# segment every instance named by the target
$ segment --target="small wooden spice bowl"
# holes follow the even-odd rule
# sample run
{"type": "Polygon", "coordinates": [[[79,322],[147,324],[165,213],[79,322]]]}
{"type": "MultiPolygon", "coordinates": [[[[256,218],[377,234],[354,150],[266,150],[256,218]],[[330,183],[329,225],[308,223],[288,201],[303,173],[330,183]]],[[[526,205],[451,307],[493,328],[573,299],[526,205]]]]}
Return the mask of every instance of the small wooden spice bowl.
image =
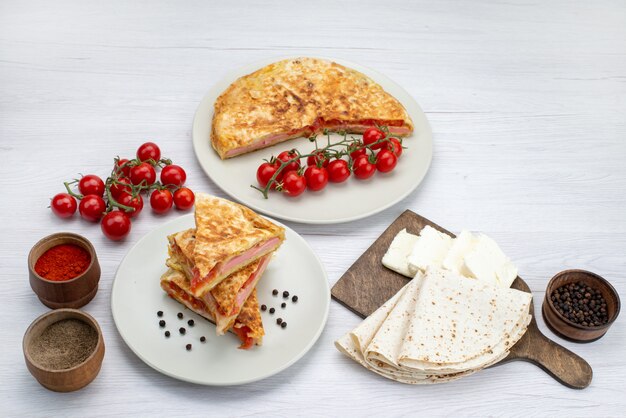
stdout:
{"type": "Polygon", "coordinates": [[[99,373],[105,352],[105,347],[102,332],[96,320],[88,314],[76,309],[58,309],[46,313],[34,320],[26,331],[23,340],[23,352],[28,370],[40,384],[50,390],[58,392],[71,392],[82,388],[92,382],[99,373]],[[86,359],[70,368],[62,369],[53,369],[37,362],[31,352],[36,341],[46,329],[54,324],[67,319],[76,319],[83,322],[97,332],[97,341],[93,349],[86,359]]]}
{"type": "Polygon", "coordinates": [[[87,239],[77,234],[66,232],[61,232],[50,235],[42,239],[33,246],[28,257],[29,281],[31,287],[42,303],[52,309],[65,308],[80,308],[92,300],[96,294],[101,273],[100,267],[94,247],[87,239]],[[62,244],[72,244],[82,247],[90,254],[91,262],[84,272],[72,279],[63,281],[55,281],[49,280],[37,274],[34,267],[36,262],[47,250],[62,244]]]}
{"type": "Polygon", "coordinates": [[[615,289],[607,280],[596,274],[588,271],[573,269],[563,271],[554,276],[548,284],[545,295],[542,307],[542,314],[547,325],[554,333],[569,341],[585,343],[595,341],[603,336],[618,316],[620,311],[620,301],[618,293],[615,289]],[[559,288],[564,285],[578,282],[582,282],[587,286],[600,291],[606,302],[606,306],[608,318],[608,322],[598,326],[585,326],[572,322],[561,314],[554,306],[550,298],[554,290],[559,288]]]}

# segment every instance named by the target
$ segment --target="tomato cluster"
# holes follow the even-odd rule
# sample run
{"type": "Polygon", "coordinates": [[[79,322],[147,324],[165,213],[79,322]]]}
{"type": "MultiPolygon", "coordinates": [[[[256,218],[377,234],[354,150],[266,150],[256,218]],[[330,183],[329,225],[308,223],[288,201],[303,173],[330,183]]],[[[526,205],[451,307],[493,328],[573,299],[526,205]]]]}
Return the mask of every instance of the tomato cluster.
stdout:
{"type": "Polygon", "coordinates": [[[160,149],[156,143],[146,142],[138,148],[135,160],[115,158],[112,171],[105,181],[93,174],[83,176],[78,180],[64,183],[68,193],[59,193],[52,198],[50,207],[57,216],[64,218],[72,217],[78,207],[81,218],[94,222],[101,221],[102,232],[111,240],[121,240],[131,231],[131,218],[137,217],[144,207],[143,193],[148,194],[153,213],[162,214],[167,212],[175,205],[178,210],[188,210],[193,207],[196,195],[188,188],[183,186],[186,180],[186,173],[182,167],[172,164],[171,160],[162,158],[160,149]],[[72,190],[70,186],[77,184],[78,193],[72,190]],[[157,181],[157,171],[160,167],[160,181],[157,181]]]}
{"type": "Polygon", "coordinates": [[[319,191],[325,188],[329,182],[334,183],[341,183],[345,181],[353,174],[357,179],[364,180],[370,178],[378,171],[384,173],[390,172],[395,168],[403,150],[401,139],[389,135],[388,130],[383,127],[371,127],[364,132],[362,140],[352,138],[348,140],[345,134],[342,141],[332,144],[328,135],[328,145],[321,148],[317,147],[312,153],[304,155],[295,150],[281,152],[277,157],[263,163],[258,167],[256,175],[260,188],[253,186],[267,198],[269,190],[278,190],[292,197],[302,194],[307,188],[312,191],[319,191]],[[306,169],[301,163],[306,158],[306,169]]]}

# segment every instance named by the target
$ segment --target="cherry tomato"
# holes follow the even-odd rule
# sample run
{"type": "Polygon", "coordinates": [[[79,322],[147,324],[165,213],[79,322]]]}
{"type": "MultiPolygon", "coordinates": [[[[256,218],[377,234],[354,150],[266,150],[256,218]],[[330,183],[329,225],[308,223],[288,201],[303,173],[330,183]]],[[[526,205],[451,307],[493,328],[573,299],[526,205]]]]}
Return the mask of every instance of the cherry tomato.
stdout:
{"type": "Polygon", "coordinates": [[[116,175],[119,177],[128,177],[130,174],[130,169],[129,160],[127,159],[116,159],[115,163],[115,167],[114,167],[116,175]]]}
{"type": "Polygon", "coordinates": [[[135,209],[134,211],[128,211],[121,209],[120,210],[124,212],[129,218],[133,218],[137,216],[142,211],[144,203],[143,204],[143,199],[141,195],[137,195],[133,197],[131,193],[124,192],[116,199],[118,203],[127,206],[131,207],[135,209]]]}
{"type": "Polygon", "coordinates": [[[92,195],[103,196],[105,185],[101,178],[95,175],[90,174],[82,177],[78,183],[78,187],[81,194],[85,196],[88,195],[92,195]]]}
{"type": "Polygon", "coordinates": [[[398,157],[390,150],[385,149],[380,151],[377,155],[376,167],[378,171],[386,173],[392,171],[396,166],[398,157]]]}
{"type": "Polygon", "coordinates": [[[324,153],[324,152],[320,150],[316,150],[312,152],[313,155],[308,156],[307,159],[307,165],[310,166],[320,166],[325,168],[328,167],[329,162],[328,158],[324,153]]]}
{"type": "Polygon", "coordinates": [[[385,149],[389,150],[395,154],[398,158],[401,156],[403,149],[400,141],[396,138],[390,138],[389,142],[385,142],[384,145],[383,149],[385,149]]]}
{"type": "Polygon", "coordinates": [[[323,189],[328,183],[329,177],[327,169],[323,167],[319,167],[312,165],[307,168],[304,174],[306,181],[307,186],[310,190],[314,191],[318,191],[323,189]]]}
{"type": "Polygon", "coordinates": [[[67,193],[59,193],[52,198],[50,207],[54,214],[62,218],[67,218],[72,216],[76,212],[77,206],[76,201],[74,197],[67,193]]]}
{"type": "Polygon", "coordinates": [[[138,185],[143,182],[144,185],[152,185],[156,180],[156,173],[154,167],[148,163],[143,162],[136,166],[130,168],[130,180],[133,185],[138,185]]]}
{"type": "MultiPolygon", "coordinates": [[[[268,183],[277,170],[278,168],[278,164],[273,164],[268,162],[264,162],[258,167],[256,175],[258,184],[262,187],[266,187],[268,183]]],[[[271,187],[274,190],[276,186],[275,182],[271,187]]],[[[280,175],[275,179],[278,181],[281,176],[280,175]]]]}
{"type": "MultiPolygon", "coordinates": [[[[386,136],[384,132],[379,129],[374,127],[370,127],[364,132],[363,137],[363,141],[365,145],[370,145],[382,139],[386,136]]],[[[380,149],[383,145],[383,143],[378,144],[374,145],[370,148],[375,149],[380,149]]]]}
{"type": "MultiPolygon", "coordinates": [[[[279,167],[282,162],[285,162],[298,157],[298,154],[294,150],[290,151],[284,151],[279,154],[277,158],[278,163],[279,167]]],[[[287,172],[292,171],[297,171],[301,167],[299,158],[298,160],[293,161],[285,166],[281,171],[281,175],[285,176],[287,172]]]]}
{"type": "Polygon", "coordinates": [[[146,161],[150,160],[159,161],[161,157],[161,153],[160,149],[156,143],[150,142],[146,142],[139,147],[136,154],[137,158],[141,161],[146,161]]]}
{"type": "Polygon", "coordinates": [[[131,231],[131,222],[129,217],[124,212],[118,211],[112,211],[105,215],[101,222],[101,229],[104,235],[108,238],[115,241],[123,239],[131,231]]]}
{"type": "Polygon", "coordinates": [[[161,172],[160,177],[162,185],[169,186],[181,187],[185,183],[186,179],[186,174],[183,168],[177,165],[172,164],[164,167],[161,172]]]}
{"type": "Polygon", "coordinates": [[[340,160],[334,160],[330,162],[328,168],[329,182],[340,183],[346,180],[350,176],[350,172],[347,161],[339,159],[340,160]]]}
{"type": "Polygon", "coordinates": [[[374,174],[376,170],[376,166],[369,160],[368,156],[360,156],[353,162],[353,171],[355,175],[358,179],[365,179],[370,178],[374,174]]]}
{"type": "Polygon", "coordinates": [[[104,214],[106,210],[106,204],[102,197],[95,195],[88,195],[83,197],[80,202],[79,207],[79,212],[82,218],[89,221],[96,222],[100,220],[104,214]]]}
{"type": "Polygon", "coordinates": [[[354,160],[361,155],[365,155],[367,154],[367,150],[363,145],[363,143],[359,141],[349,145],[348,150],[350,157],[354,160]]]}
{"type": "Polygon", "coordinates": [[[177,209],[182,210],[187,210],[192,208],[195,200],[195,196],[193,192],[188,188],[184,187],[179,189],[174,192],[173,197],[174,203],[177,209]]]}
{"type": "Polygon", "coordinates": [[[173,197],[171,191],[166,189],[160,190],[154,190],[150,197],[150,203],[153,211],[158,214],[163,214],[169,211],[173,204],[173,197]]]}
{"type": "Polygon", "coordinates": [[[307,185],[306,180],[303,176],[296,171],[290,171],[285,174],[283,181],[283,190],[288,196],[295,197],[301,194],[305,191],[307,185]]]}
{"type": "Polygon", "coordinates": [[[130,194],[132,190],[130,185],[131,183],[129,179],[125,177],[120,177],[122,178],[117,179],[115,184],[114,182],[110,187],[110,191],[112,196],[116,200],[124,193],[130,194]]]}

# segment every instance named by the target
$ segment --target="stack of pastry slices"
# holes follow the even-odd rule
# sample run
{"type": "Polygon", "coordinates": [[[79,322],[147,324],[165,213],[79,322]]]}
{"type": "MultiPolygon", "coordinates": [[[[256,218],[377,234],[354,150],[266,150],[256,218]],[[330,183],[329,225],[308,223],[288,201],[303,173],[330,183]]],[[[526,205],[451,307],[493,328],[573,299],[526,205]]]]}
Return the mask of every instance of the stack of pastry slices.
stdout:
{"type": "Polygon", "coordinates": [[[191,310],[215,323],[217,335],[222,335],[229,331],[237,335],[241,342],[240,348],[248,349],[255,345],[261,345],[264,330],[257,298],[256,286],[273,254],[284,240],[284,229],[257,214],[248,208],[221,198],[199,193],[196,197],[195,219],[196,227],[178,232],[168,236],[169,244],[168,249],[169,257],[166,262],[168,269],[161,277],[161,286],[167,294],[191,310]]]}

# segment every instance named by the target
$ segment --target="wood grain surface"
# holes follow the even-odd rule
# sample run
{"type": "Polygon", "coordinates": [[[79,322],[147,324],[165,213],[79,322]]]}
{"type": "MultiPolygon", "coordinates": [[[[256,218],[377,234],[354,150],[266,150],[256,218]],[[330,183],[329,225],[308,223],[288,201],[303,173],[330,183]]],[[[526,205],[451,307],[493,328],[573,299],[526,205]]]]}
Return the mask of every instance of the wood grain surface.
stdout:
{"type": "Polygon", "coordinates": [[[326,329],[311,351],[289,369],[261,382],[234,388],[210,388],[178,382],[151,369],[133,354],[118,335],[110,313],[111,282],[121,259],[142,236],[179,213],[155,216],[145,207],[126,242],[114,243],[103,237],[98,226],[75,218],[68,221],[55,218],[47,208],[50,197],[63,190],[62,182],[83,173],[107,174],[115,155],[130,157],[142,141],[157,141],[165,154],[187,170],[188,183],[193,189],[225,196],[201,171],[191,145],[191,122],[197,106],[208,89],[231,70],[268,57],[304,54],[343,58],[380,71],[406,89],[424,109],[434,133],[434,155],[431,168],[418,189],[396,205],[370,218],[330,227],[287,223],[308,241],[326,268],[331,286],[403,210],[409,209],[456,231],[466,228],[492,236],[517,266],[539,302],[549,279],[564,268],[584,268],[606,277],[626,301],[626,3],[622,0],[491,1],[423,0],[282,2],[278,1],[66,0],[1,0],[0,5],[0,204],[2,241],[0,253],[4,291],[0,293],[3,339],[0,350],[0,399],[3,416],[201,416],[465,416],[621,416],[626,409],[626,322],[622,315],[600,341],[584,345],[564,341],[547,330],[538,308],[534,309],[540,331],[588,361],[595,375],[589,388],[573,392],[530,364],[515,362],[449,384],[417,389],[374,376],[335,350],[333,341],[358,324],[360,318],[333,301],[326,329]],[[102,271],[97,296],[83,309],[99,321],[108,347],[100,374],[86,389],[62,395],[45,390],[27,373],[20,344],[29,322],[48,309],[40,303],[28,285],[27,255],[32,245],[47,234],[66,230],[84,235],[95,245],[102,271]]]}
{"type": "MultiPolygon", "coordinates": [[[[383,266],[382,259],[394,238],[403,229],[412,234],[419,235],[422,229],[428,225],[453,237],[453,233],[407,209],[383,232],[334,285],[331,292],[333,298],[363,318],[369,316],[410,281],[405,277],[383,266]]],[[[538,328],[534,315],[524,336],[511,349],[510,353],[501,363],[518,360],[530,362],[540,367],[562,384],[575,389],[584,389],[591,383],[592,369],[584,359],[545,337],[538,328]]],[[[526,292],[532,293],[527,284],[518,276],[510,287],[526,292]]],[[[531,301],[530,312],[534,313],[534,301],[531,301]]]]}

